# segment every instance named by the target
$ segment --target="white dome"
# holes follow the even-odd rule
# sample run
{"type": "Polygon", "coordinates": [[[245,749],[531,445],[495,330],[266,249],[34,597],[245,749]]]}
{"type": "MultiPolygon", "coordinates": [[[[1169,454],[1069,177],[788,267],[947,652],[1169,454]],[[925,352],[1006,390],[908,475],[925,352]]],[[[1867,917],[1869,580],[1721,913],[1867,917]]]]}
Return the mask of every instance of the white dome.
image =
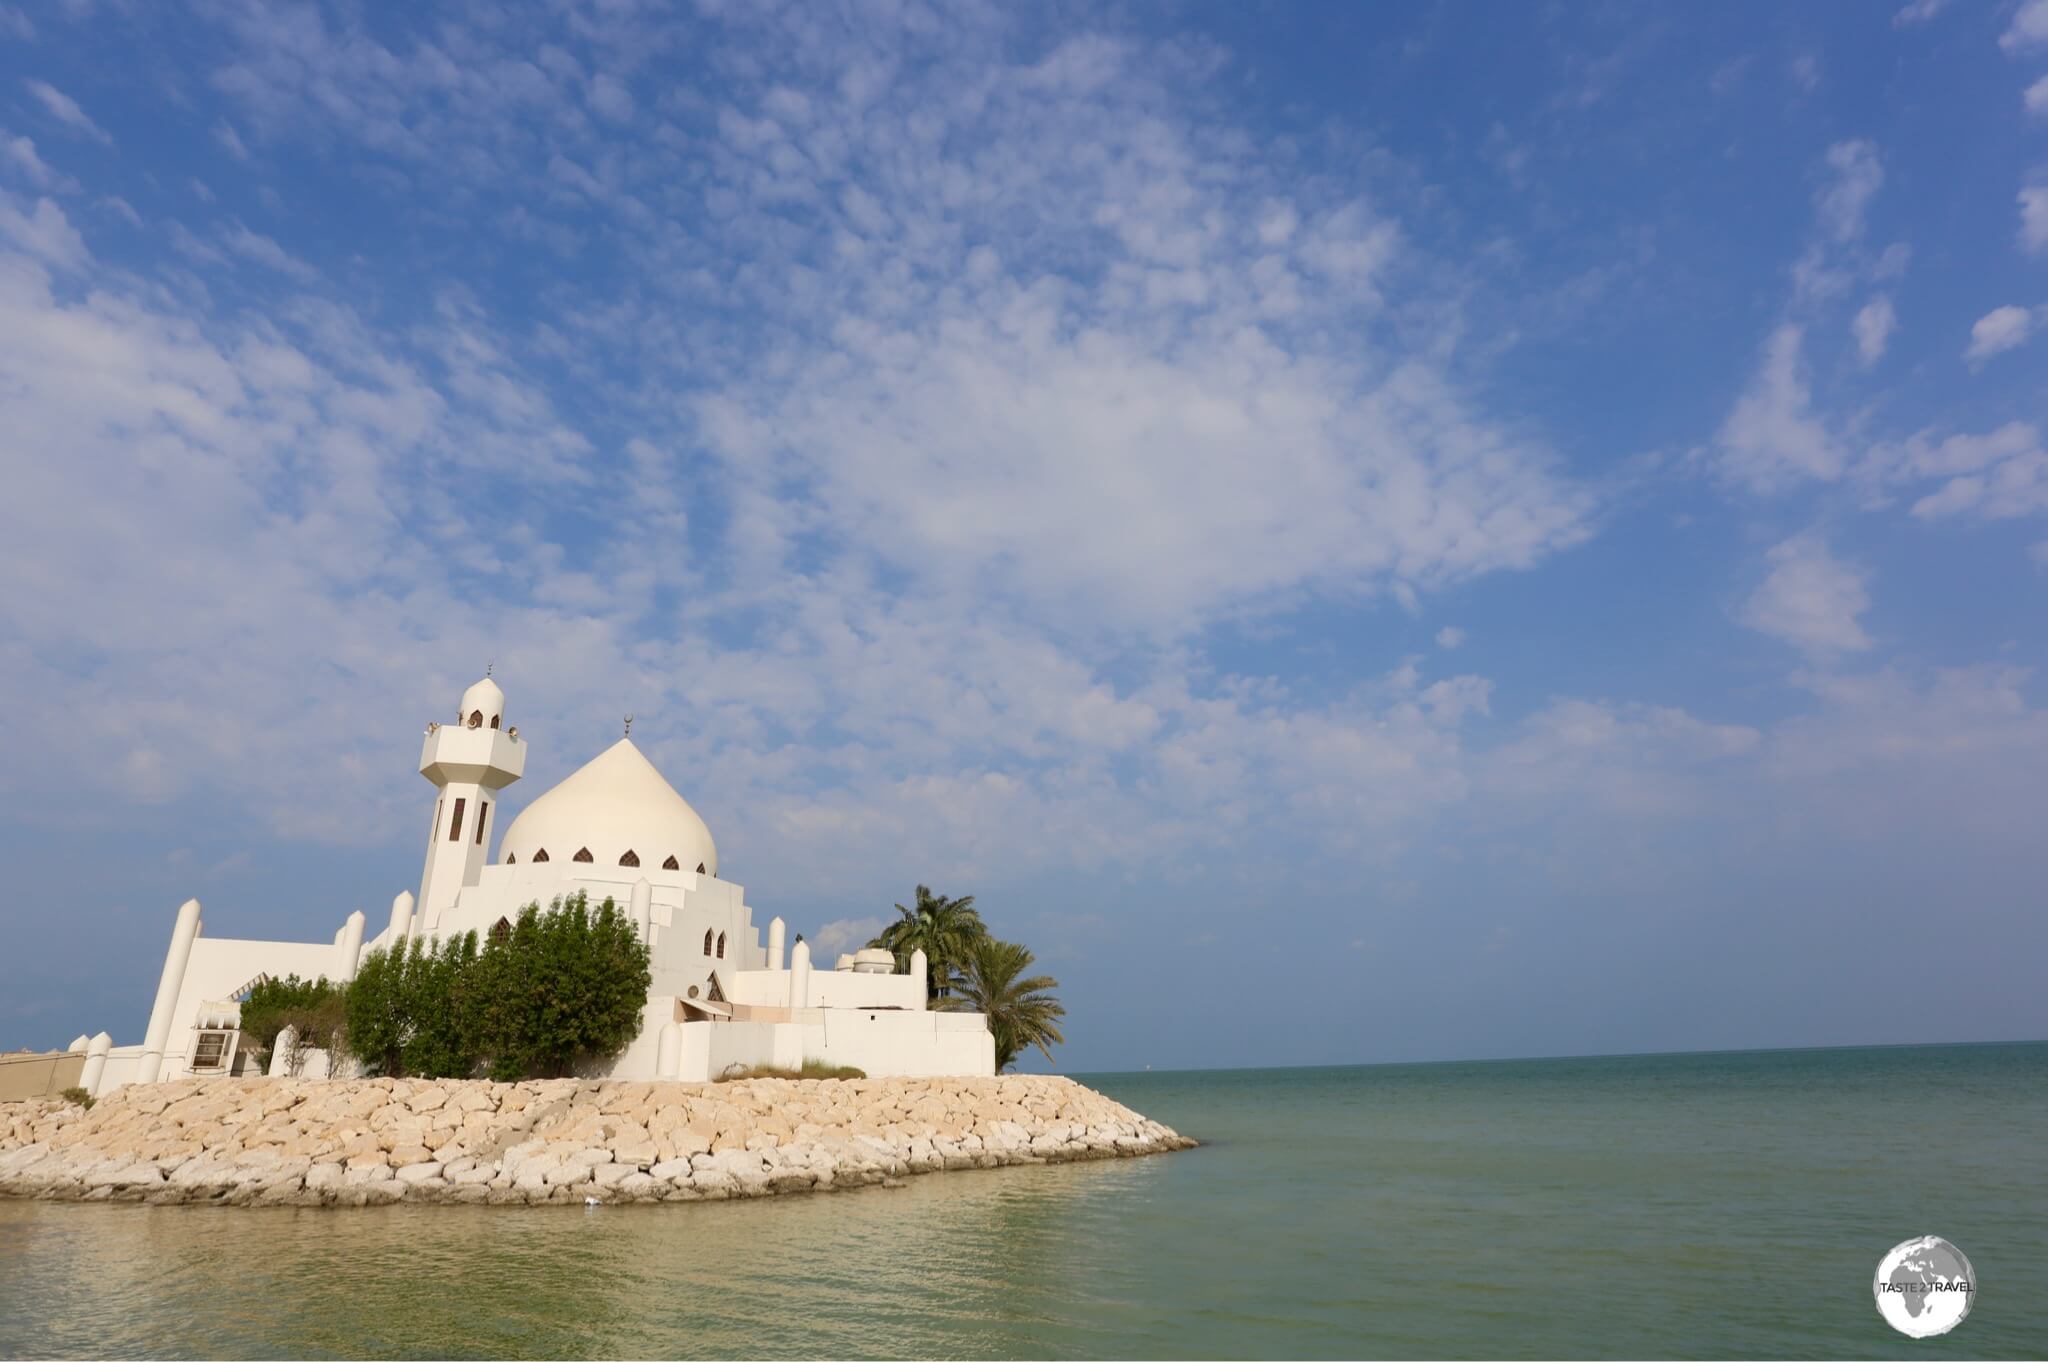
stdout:
{"type": "Polygon", "coordinates": [[[533,801],[512,823],[502,837],[500,862],[527,865],[544,849],[550,864],[573,866],[579,852],[587,850],[593,867],[617,868],[630,852],[641,869],[659,869],[673,857],[678,869],[691,872],[701,865],[712,876],[718,872],[717,852],[707,825],[630,740],[621,740],[533,801]]]}
{"type": "Polygon", "coordinates": [[[458,725],[498,729],[502,718],[504,697],[501,688],[488,676],[474,683],[464,692],[458,707],[458,725]],[[477,723],[471,724],[472,718],[477,718],[477,723]]]}

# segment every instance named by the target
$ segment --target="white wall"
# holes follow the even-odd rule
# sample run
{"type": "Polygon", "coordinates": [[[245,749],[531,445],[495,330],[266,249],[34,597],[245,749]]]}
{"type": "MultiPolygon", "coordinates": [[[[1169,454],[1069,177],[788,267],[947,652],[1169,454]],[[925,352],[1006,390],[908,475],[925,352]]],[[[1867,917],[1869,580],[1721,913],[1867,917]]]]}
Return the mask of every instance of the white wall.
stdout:
{"type": "MultiPolygon", "coordinates": [[[[339,949],[332,942],[316,944],[201,937],[195,939],[174,1008],[159,1078],[164,1081],[189,1076],[188,1063],[193,1044],[196,1018],[204,1003],[232,1000],[237,992],[260,973],[279,978],[295,973],[306,980],[323,976],[338,981],[341,977],[339,949]]],[[[115,1066],[111,1057],[102,1089],[111,1092],[115,1066]]]]}
{"type": "Polygon", "coordinates": [[[732,1002],[761,1006],[828,1007],[835,1008],[892,1008],[921,1012],[925,1006],[925,981],[908,974],[873,974],[812,968],[806,999],[790,998],[792,970],[749,970],[730,975],[729,997],[732,1002]]]}

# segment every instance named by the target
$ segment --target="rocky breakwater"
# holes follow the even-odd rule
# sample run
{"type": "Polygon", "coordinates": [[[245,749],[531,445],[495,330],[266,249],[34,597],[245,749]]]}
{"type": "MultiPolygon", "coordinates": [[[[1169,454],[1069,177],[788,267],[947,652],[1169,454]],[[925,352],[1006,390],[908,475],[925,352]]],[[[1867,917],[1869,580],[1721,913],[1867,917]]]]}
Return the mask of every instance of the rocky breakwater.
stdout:
{"type": "Polygon", "coordinates": [[[51,1199],[324,1206],[413,1202],[515,1204],[695,1201],[894,1184],[906,1174],[1139,1155],[1187,1148],[1196,1143],[1067,1078],[1006,1075],[989,1079],[747,1080],[716,1084],[551,1080],[513,1084],[444,1080],[197,1080],[123,1087],[90,1109],[48,1100],[0,1104],[0,1195],[51,1199]]]}

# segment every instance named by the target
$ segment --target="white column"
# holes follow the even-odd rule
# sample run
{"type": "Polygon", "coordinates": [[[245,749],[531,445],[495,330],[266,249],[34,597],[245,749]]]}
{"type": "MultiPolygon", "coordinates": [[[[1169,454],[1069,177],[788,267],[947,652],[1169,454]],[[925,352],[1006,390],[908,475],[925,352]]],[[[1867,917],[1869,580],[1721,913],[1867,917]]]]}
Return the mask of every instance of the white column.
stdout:
{"type": "Polygon", "coordinates": [[[927,1006],[928,980],[928,958],[924,950],[918,949],[912,952],[909,963],[909,973],[918,980],[917,999],[917,1010],[925,1010],[927,1006]]]}
{"type": "Polygon", "coordinates": [[[297,1032],[295,1026],[287,1025],[280,1030],[273,1042],[266,1072],[269,1077],[289,1076],[291,1070],[293,1055],[297,1045],[297,1032]]]}
{"type": "Polygon", "coordinates": [[[812,964],[809,942],[798,941],[792,951],[791,956],[789,999],[788,1006],[792,1008],[807,1008],[812,964]]]}
{"type": "Polygon", "coordinates": [[[651,945],[652,908],[651,903],[652,884],[644,877],[638,880],[633,887],[630,898],[630,918],[636,924],[642,940],[651,945]]]}
{"type": "Polygon", "coordinates": [[[80,1083],[88,1095],[96,1097],[104,1076],[104,1071],[113,1042],[110,1034],[103,1031],[89,1041],[86,1048],[87,1057],[83,1066],[80,1083]]]}
{"type": "Polygon", "coordinates": [[[663,1025],[659,1034],[656,1073],[655,1078],[664,1080],[678,1078],[682,1052],[682,1028],[678,1023],[671,1021],[663,1025]]]}
{"type": "Polygon", "coordinates": [[[396,947],[412,929],[412,922],[415,899],[412,893],[406,891],[399,894],[393,899],[388,930],[387,944],[396,947]]]}
{"type": "Polygon", "coordinates": [[[337,980],[345,983],[353,980],[357,971],[365,926],[365,914],[360,910],[355,910],[345,921],[337,947],[337,980]]]}
{"type": "Polygon", "coordinates": [[[173,1014],[189,960],[193,942],[199,933],[201,906],[197,899],[189,899],[180,907],[145,1037],[144,1050],[135,1076],[138,1083],[157,1082],[173,1020],[173,1014]]]}
{"type": "Polygon", "coordinates": [[[87,1035],[81,1034],[75,1038],[67,1048],[67,1053],[81,1053],[87,1051],[91,1040],[87,1035]]]}
{"type": "Polygon", "coordinates": [[[771,920],[768,929],[768,956],[767,969],[780,971],[786,968],[784,955],[786,928],[784,920],[779,915],[771,920]]]}

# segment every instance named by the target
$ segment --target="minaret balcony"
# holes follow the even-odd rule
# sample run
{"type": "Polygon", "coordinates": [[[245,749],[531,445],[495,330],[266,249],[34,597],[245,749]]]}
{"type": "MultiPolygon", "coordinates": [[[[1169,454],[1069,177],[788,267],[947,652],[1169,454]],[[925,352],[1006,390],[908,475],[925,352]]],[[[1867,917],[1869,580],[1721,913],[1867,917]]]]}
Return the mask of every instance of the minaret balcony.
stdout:
{"type": "Polygon", "coordinates": [[[427,732],[419,767],[421,774],[437,785],[473,783],[492,788],[503,787],[522,776],[527,746],[503,729],[440,725],[427,732]]]}

